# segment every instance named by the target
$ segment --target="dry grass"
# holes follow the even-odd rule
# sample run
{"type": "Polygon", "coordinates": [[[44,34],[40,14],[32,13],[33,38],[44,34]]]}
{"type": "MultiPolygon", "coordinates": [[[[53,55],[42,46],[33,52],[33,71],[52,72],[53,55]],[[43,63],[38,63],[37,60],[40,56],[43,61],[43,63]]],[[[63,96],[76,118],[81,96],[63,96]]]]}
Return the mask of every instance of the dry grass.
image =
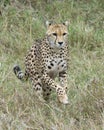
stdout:
{"type": "Polygon", "coordinates": [[[43,2],[42,0],[36,1],[31,0],[31,3],[27,0],[23,1],[2,0],[0,3],[0,130],[103,130],[104,128],[104,23],[103,0],[81,1],[68,0],[60,1],[59,0],[53,1],[48,0],[43,2]],[[58,22],[61,22],[65,20],[70,19],[71,23],[69,29],[69,40],[70,58],[69,77],[68,75],[69,89],[68,94],[70,101],[70,105],[65,106],[61,104],[58,104],[54,91],[48,104],[44,102],[39,100],[34,94],[29,81],[25,83],[20,82],[14,75],[12,69],[15,64],[20,64],[24,69],[24,58],[27,51],[30,47],[35,39],[44,37],[45,32],[45,28],[44,23],[46,19],[50,20],[54,20],[58,22]]]}

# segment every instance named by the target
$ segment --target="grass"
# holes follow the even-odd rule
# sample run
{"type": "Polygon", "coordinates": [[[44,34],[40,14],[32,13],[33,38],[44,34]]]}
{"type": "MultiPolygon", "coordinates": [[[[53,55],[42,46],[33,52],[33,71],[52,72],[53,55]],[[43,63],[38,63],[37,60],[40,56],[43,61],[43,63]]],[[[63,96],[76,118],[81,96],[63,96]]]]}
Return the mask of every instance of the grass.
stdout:
{"type": "Polygon", "coordinates": [[[50,1],[41,1],[43,0],[35,1],[31,0],[31,2],[22,0],[13,1],[9,0],[1,0],[0,3],[0,130],[103,130],[104,128],[104,14],[103,7],[104,3],[103,0],[93,0],[89,1],[83,0],[79,1],[71,0],[65,0],[61,1],[57,0],[50,1]],[[49,104],[45,103],[41,101],[35,97],[31,87],[31,83],[29,81],[25,83],[20,82],[14,75],[12,69],[15,64],[19,64],[24,69],[24,58],[27,51],[33,43],[37,38],[43,38],[45,34],[46,29],[44,25],[45,21],[47,20],[59,22],[62,22],[70,19],[69,33],[69,37],[70,61],[69,66],[68,81],[69,87],[68,94],[70,101],[70,105],[66,106],[57,103],[56,95],[53,93],[49,104]]]}

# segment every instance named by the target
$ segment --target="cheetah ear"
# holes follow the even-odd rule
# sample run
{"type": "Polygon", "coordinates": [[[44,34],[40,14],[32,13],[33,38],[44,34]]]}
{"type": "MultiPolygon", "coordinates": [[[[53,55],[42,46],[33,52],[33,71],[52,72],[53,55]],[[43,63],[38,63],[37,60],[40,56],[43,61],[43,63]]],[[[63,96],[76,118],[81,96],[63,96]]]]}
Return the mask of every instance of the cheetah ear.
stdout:
{"type": "Polygon", "coordinates": [[[48,21],[46,21],[46,25],[47,29],[51,24],[52,26],[52,23],[48,21]]]}
{"type": "Polygon", "coordinates": [[[65,21],[63,24],[63,25],[68,26],[69,26],[70,22],[71,21],[65,21]]]}

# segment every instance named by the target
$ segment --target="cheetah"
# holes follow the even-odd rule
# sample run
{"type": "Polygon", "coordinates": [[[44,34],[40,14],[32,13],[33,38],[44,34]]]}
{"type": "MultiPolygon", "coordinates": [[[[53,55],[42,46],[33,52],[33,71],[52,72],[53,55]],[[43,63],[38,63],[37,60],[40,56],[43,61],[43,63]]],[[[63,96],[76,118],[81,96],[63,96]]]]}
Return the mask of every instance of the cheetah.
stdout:
{"type": "Polygon", "coordinates": [[[18,79],[22,80],[26,80],[29,78],[30,78],[33,88],[38,95],[42,95],[43,99],[48,100],[51,93],[51,90],[54,89],[57,95],[58,99],[60,103],[67,104],[69,103],[67,93],[67,78],[68,60],[68,56],[69,58],[68,51],[68,42],[67,44],[68,28],[69,22],[67,21],[64,23],[59,24],[55,23],[52,23],[47,21],[46,24],[47,29],[46,34],[44,39],[40,40],[36,40],[35,43],[34,43],[26,56],[25,61],[25,72],[22,72],[21,68],[17,65],[14,66],[13,70],[18,79]],[[58,77],[59,81],[59,83],[56,83],[55,78],[58,77]]]}

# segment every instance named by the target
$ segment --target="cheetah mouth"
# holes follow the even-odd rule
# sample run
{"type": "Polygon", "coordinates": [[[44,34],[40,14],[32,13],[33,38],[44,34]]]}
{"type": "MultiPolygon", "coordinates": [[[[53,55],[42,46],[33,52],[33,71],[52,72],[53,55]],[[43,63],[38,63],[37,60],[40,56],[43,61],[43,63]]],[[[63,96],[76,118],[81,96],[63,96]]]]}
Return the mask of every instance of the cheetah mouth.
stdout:
{"type": "Polygon", "coordinates": [[[57,43],[58,42],[49,41],[51,47],[55,49],[59,49],[64,47],[65,45],[65,43],[61,44],[57,43]]]}
{"type": "Polygon", "coordinates": [[[60,44],[56,43],[56,47],[59,48],[63,48],[64,47],[64,43],[62,44],[60,44]]]}

